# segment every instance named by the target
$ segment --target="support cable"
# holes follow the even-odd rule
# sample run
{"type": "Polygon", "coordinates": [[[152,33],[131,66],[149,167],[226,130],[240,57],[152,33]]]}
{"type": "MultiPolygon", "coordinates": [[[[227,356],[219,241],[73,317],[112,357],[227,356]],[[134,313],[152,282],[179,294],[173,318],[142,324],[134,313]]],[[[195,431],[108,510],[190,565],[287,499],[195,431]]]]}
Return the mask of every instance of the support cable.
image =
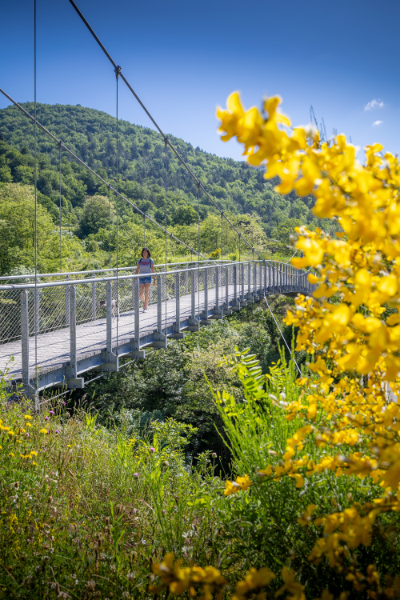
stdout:
{"type": "MultiPolygon", "coordinates": [[[[167,144],[165,144],[165,163],[166,167],[165,180],[165,207],[164,205],[165,213],[165,225],[167,229],[168,217],[167,207],[168,189],[168,151],[167,144]]],[[[164,275],[164,283],[165,305],[165,335],[167,335],[167,277],[168,276],[164,275]]],[[[168,242],[167,231],[165,234],[165,270],[168,270],[167,260],[168,254],[168,242]]],[[[161,283],[162,285],[162,278],[161,283]]]]}
{"type": "Polygon", "coordinates": [[[294,362],[295,366],[296,366],[300,376],[301,378],[302,374],[302,373],[293,354],[292,353],[291,349],[283,335],[283,334],[280,328],[277,320],[271,309],[267,300],[267,297],[265,297],[265,301],[269,310],[270,313],[273,318],[281,336],[288,350],[290,355],[294,362]]]}
{"type": "MultiPolygon", "coordinates": [[[[58,144],[61,144],[62,148],[80,164],[84,167],[111,190],[135,209],[139,213],[155,225],[164,232],[168,231],[153,218],[142,210],[122,194],[119,192],[92,169],[74,153],[62,142],[50,132],[16,101],[1,88],[0,87],[0,92],[12,102],[16,106],[41,129],[58,144]]],[[[189,250],[197,254],[197,251],[178,238],[174,235],[167,232],[170,236],[189,250]]],[[[207,258],[201,255],[203,259],[207,258]]]]}
{"type": "MultiPolygon", "coordinates": [[[[197,297],[198,309],[198,314],[200,319],[200,284],[199,280],[200,274],[199,270],[199,266],[200,238],[200,188],[198,185],[198,201],[197,206],[198,210],[197,229],[197,247],[198,251],[197,260],[197,286],[198,292],[197,297]]],[[[206,315],[206,319],[208,319],[208,315],[206,315]]]]}
{"type": "Polygon", "coordinates": [[[59,145],[59,187],[60,197],[59,201],[60,225],[60,271],[62,274],[62,197],[61,176],[61,156],[62,148],[60,143],[59,145]]]}
{"type": "MultiPolygon", "coordinates": [[[[118,357],[119,351],[119,282],[119,215],[118,196],[116,196],[116,253],[117,275],[116,311],[117,317],[117,338],[116,353],[118,357]]],[[[116,189],[119,190],[119,81],[120,67],[115,67],[116,81],[116,131],[117,145],[116,168],[116,189]]]]}
{"type": "Polygon", "coordinates": [[[109,265],[111,269],[112,258],[111,260],[111,191],[110,193],[111,187],[112,186],[108,185],[108,190],[109,208],[109,234],[108,247],[109,261],[109,265]]]}
{"type": "MultiPolygon", "coordinates": [[[[37,129],[36,125],[37,99],[37,87],[36,89],[37,75],[36,71],[37,41],[36,12],[36,0],[34,0],[34,124],[35,122],[34,131],[34,221],[34,261],[35,265],[34,314],[35,344],[35,373],[36,377],[35,386],[35,409],[38,409],[38,340],[37,340],[39,313],[37,281],[37,199],[37,129]]],[[[29,371],[29,364],[28,366],[28,373],[29,371]]]]}
{"type": "MultiPolygon", "coordinates": [[[[138,96],[121,71],[120,74],[121,78],[145,112],[155,127],[164,139],[165,144],[169,146],[182,165],[186,170],[198,186],[200,186],[203,192],[232,228],[238,233],[237,229],[214,200],[208,193],[179,153],[171,143],[168,137],[162,130],[138,96]]],[[[117,66],[112,58],[94,31],[73,0],[69,0],[71,4],[96,41],[99,45],[115,69],[117,66]]],[[[243,238],[246,244],[252,249],[252,245],[244,238],[243,238]]],[[[258,256],[262,260],[263,257],[257,252],[258,256]]]]}

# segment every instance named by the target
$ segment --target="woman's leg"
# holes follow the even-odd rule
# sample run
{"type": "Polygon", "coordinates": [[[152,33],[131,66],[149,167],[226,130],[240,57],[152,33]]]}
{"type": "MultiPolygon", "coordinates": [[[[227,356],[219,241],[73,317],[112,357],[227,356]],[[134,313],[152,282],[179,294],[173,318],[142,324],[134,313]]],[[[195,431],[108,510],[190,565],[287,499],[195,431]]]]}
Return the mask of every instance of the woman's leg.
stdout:
{"type": "Polygon", "coordinates": [[[140,299],[141,299],[143,303],[143,307],[145,307],[145,288],[146,284],[139,284],[139,293],[140,299]]]}
{"type": "Polygon", "coordinates": [[[144,283],[145,292],[145,296],[144,307],[147,309],[149,303],[150,295],[151,283],[146,283],[145,285],[144,283]]]}

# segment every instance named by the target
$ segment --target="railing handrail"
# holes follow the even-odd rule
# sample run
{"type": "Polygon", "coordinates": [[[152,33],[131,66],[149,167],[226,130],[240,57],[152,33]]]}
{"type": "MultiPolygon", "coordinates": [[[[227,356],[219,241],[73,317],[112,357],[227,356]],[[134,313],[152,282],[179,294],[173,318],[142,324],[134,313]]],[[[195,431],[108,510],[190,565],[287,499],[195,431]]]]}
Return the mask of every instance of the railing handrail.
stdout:
{"type": "MultiPolygon", "coordinates": [[[[78,271],[37,274],[37,279],[42,278],[74,275],[87,274],[91,274],[112,271],[117,271],[132,270],[137,268],[137,263],[136,265],[125,267],[114,267],[92,270],[78,271]]],[[[166,263],[156,264],[153,266],[158,267],[173,266],[183,264],[194,264],[207,262],[226,262],[230,263],[231,261],[227,259],[217,259],[215,260],[210,258],[205,260],[198,261],[194,260],[183,261],[174,263],[166,263]]],[[[0,276],[0,281],[4,281],[22,279],[35,279],[35,274],[27,274],[23,275],[0,276]]]]}
{"type": "MultiPolygon", "coordinates": [[[[88,278],[73,280],[68,280],[42,283],[18,284],[0,285],[0,291],[11,290],[38,289],[51,287],[66,286],[122,280],[141,278],[145,275],[139,273],[127,275],[98,278],[88,278]]],[[[189,271],[193,271],[217,268],[222,266],[227,267],[232,265],[262,263],[277,263],[281,265],[289,264],[278,261],[264,260],[258,260],[238,261],[217,261],[213,264],[193,267],[188,269],[178,269],[153,273],[151,277],[158,277],[164,275],[171,275],[179,273],[184,273],[189,271]]],[[[309,272],[304,271],[296,275],[293,272],[292,276],[301,276],[305,275],[309,272]]],[[[117,269],[107,269],[107,271],[117,271],[117,269]]],[[[174,263],[177,264],[190,264],[191,261],[187,263],[174,263]]],[[[132,270],[132,266],[128,269],[132,270]]],[[[198,264],[193,261],[193,264],[198,264]]],[[[272,268],[277,268],[272,265],[272,268]]]]}

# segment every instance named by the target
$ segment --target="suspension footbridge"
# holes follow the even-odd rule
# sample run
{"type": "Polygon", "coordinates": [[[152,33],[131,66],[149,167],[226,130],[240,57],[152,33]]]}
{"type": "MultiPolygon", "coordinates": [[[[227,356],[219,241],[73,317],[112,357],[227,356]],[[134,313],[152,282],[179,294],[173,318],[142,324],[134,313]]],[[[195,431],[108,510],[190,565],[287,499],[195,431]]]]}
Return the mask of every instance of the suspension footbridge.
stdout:
{"type": "Polygon", "coordinates": [[[21,382],[26,396],[38,398],[39,392],[56,385],[65,385],[68,389],[83,388],[89,370],[119,371],[121,358],[135,359],[144,358],[147,347],[166,348],[170,339],[180,339],[189,331],[198,331],[201,325],[206,325],[265,297],[270,294],[310,294],[313,290],[306,273],[286,263],[267,260],[244,236],[205,188],[198,173],[194,173],[157,123],[122,72],[122,68],[113,60],[73,0],[69,1],[111,64],[115,74],[116,88],[116,164],[113,179],[106,180],[90,167],[52,132],[42,125],[36,118],[36,0],[34,0],[34,110],[32,115],[4,90],[0,90],[34,125],[34,189],[35,195],[34,274],[30,276],[5,276],[0,278],[0,375],[15,383],[21,382]],[[116,207],[116,260],[112,268],[93,271],[62,272],[61,153],[67,153],[70,159],[80,164],[107,187],[110,205],[113,196],[116,207]],[[121,79],[145,112],[165,144],[166,171],[165,182],[165,221],[161,224],[119,192],[119,135],[118,131],[119,87],[121,79]],[[57,145],[59,155],[60,189],[60,273],[38,273],[37,188],[37,127],[57,145]],[[165,264],[157,266],[152,279],[152,290],[148,312],[141,311],[137,267],[121,267],[119,263],[119,202],[128,203],[143,220],[145,242],[146,221],[165,235],[165,264]],[[177,237],[168,228],[168,151],[173,153],[193,181],[197,191],[197,249],[177,237]],[[223,222],[237,235],[238,262],[205,260],[200,247],[200,199],[203,195],[221,218],[221,241],[223,222]],[[167,241],[172,239],[197,258],[197,262],[168,263],[167,241]],[[241,260],[241,249],[244,245],[248,254],[253,254],[253,260],[241,260]]]}
{"type": "Polygon", "coordinates": [[[41,275],[37,283],[19,283],[23,276],[16,276],[0,287],[0,370],[10,380],[22,382],[26,395],[33,396],[47,388],[61,384],[69,388],[83,388],[87,372],[95,368],[105,371],[118,371],[121,357],[144,358],[148,347],[167,348],[169,340],[183,338],[186,332],[199,331],[201,324],[206,325],[263,298],[269,294],[310,294],[313,290],[306,273],[295,269],[286,263],[256,260],[237,263],[225,261],[191,263],[159,266],[153,277],[152,291],[147,312],[143,312],[139,295],[139,275],[134,274],[136,269],[124,268],[117,271],[102,271],[41,275]]]}

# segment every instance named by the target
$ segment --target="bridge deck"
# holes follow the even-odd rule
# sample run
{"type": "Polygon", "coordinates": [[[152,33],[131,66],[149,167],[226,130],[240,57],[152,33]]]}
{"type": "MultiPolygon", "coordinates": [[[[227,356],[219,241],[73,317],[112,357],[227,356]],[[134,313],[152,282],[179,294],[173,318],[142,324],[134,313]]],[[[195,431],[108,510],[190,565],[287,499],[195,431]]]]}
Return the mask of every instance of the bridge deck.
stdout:
{"type": "MultiPolygon", "coordinates": [[[[37,335],[37,367],[41,375],[67,367],[70,359],[70,332],[69,327],[37,335]]],[[[77,349],[77,361],[97,355],[106,350],[106,318],[96,319],[76,326],[77,349]]],[[[19,340],[0,345],[0,371],[8,370],[8,377],[17,380],[21,379],[22,361],[21,341],[19,340]]],[[[131,341],[134,336],[134,309],[119,313],[119,319],[116,315],[112,320],[113,351],[124,346],[131,341]]],[[[157,303],[151,303],[146,314],[140,307],[140,335],[141,345],[147,345],[152,343],[151,337],[157,328],[157,303]]],[[[175,322],[176,299],[173,298],[162,302],[162,329],[168,331],[175,322]]],[[[180,319],[182,328],[187,327],[187,321],[191,313],[191,294],[180,296],[180,319]]],[[[196,317],[202,319],[205,306],[204,291],[198,291],[196,295],[196,317]]],[[[31,377],[34,377],[35,353],[35,337],[29,337],[29,348],[31,377]]],[[[210,316],[215,303],[215,289],[208,289],[208,302],[210,316]]],[[[229,300],[233,300],[234,286],[229,285],[229,300]]],[[[120,356],[128,352],[121,352],[120,356]]],[[[153,302],[155,295],[153,291],[153,302]]]]}

